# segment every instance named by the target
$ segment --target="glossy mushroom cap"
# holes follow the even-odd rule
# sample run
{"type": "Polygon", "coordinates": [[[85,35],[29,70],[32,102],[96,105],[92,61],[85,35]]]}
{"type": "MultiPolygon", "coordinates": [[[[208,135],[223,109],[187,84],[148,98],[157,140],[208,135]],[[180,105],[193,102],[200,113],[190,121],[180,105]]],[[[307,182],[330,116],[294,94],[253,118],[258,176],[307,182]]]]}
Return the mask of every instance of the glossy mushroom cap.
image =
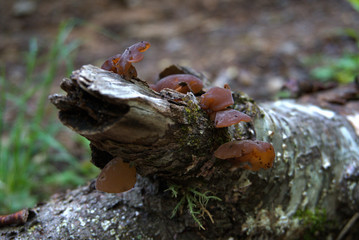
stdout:
{"type": "Polygon", "coordinates": [[[119,74],[125,76],[128,78],[131,78],[130,69],[132,65],[132,63],[135,63],[141,61],[144,57],[143,52],[147,50],[150,46],[150,44],[149,43],[145,41],[141,41],[141,42],[136,43],[127,48],[123,53],[120,59],[116,65],[118,75],[119,74]]]}
{"type": "Polygon", "coordinates": [[[108,70],[106,71],[111,71],[115,73],[117,73],[117,71],[116,66],[115,66],[120,59],[121,58],[121,54],[116,54],[118,55],[115,55],[109,58],[102,64],[101,69],[108,70]]]}
{"type": "Polygon", "coordinates": [[[260,168],[267,169],[272,167],[275,156],[274,148],[270,143],[259,141],[245,140],[240,141],[234,141],[228,142],[220,146],[214,153],[215,157],[221,159],[228,159],[232,164],[235,168],[239,167],[247,169],[254,171],[258,171],[260,168]]]}
{"type": "Polygon", "coordinates": [[[125,52],[129,53],[128,54],[128,58],[127,61],[133,63],[135,63],[141,61],[144,57],[144,55],[142,53],[146,51],[150,46],[150,43],[149,43],[145,41],[141,41],[129,47],[125,52]]]}
{"type": "Polygon", "coordinates": [[[215,113],[215,119],[214,117],[215,127],[217,128],[221,128],[230,126],[238,123],[243,121],[245,122],[249,122],[251,121],[251,117],[250,117],[246,114],[233,109],[230,109],[226,110],[222,110],[215,113]]]}
{"type": "MultiPolygon", "coordinates": [[[[113,72],[119,74],[118,70],[116,66],[120,60],[122,55],[123,54],[118,54],[109,58],[102,64],[101,69],[102,69],[113,72]]],[[[128,70],[129,74],[130,75],[134,77],[138,76],[137,75],[137,72],[134,66],[131,65],[128,70]]]]}
{"type": "Polygon", "coordinates": [[[165,88],[167,88],[175,90],[182,93],[186,93],[190,91],[194,93],[195,94],[201,91],[203,87],[203,82],[198,78],[193,75],[189,74],[174,74],[165,77],[159,80],[156,84],[152,85],[151,86],[152,89],[159,92],[160,91],[165,88]]]}
{"type": "Polygon", "coordinates": [[[135,167],[131,167],[128,163],[123,162],[121,158],[118,157],[113,159],[103,168],[96,181],[96,189],[104,192],[113,193],[119,193],[130,190],[132,188],[133,188],[136,182],[136,171],[135,167]]]}
{"type": "Polygon", "coordinates": [[[149,42],[143,41],[140,42],[136,43],[126,49],[122,54],[118,54],[113,56],[109,58],[102,64],[101,68],[105,70],[111,71],[120,75],[124,78],[128,80],[134,77],[137,77],[137,72],[135,68],[132,64],[141,61],[144,57],[143,52],[147,50],[150,46],[149,42]]]}
{"type": "Polygon", "coordinates": [[[214,87],[210,89],[205,93],[206,94],[201,95],[200,101],[200,105],[202,109],[206,110],[210,110],[216,112],[222,110],[231,105],[235,103],[234,102],[232,95],[231,90],[227,88],[214,87]]]}

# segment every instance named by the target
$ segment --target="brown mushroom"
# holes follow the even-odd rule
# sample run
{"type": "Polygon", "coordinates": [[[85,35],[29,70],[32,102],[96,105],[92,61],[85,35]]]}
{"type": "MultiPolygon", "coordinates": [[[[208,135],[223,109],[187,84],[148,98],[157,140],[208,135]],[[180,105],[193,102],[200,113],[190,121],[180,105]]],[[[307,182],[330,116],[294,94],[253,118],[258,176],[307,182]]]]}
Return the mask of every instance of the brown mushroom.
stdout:
{"type": "Polygon", "coordinates": [[[113,193],[119,193],[130,190],[135,185],[136,181],[136,171],[135,167],[130,167],[130,163],[126,163],[120,158],[118,157],[113,159],[108,163],[106,165],[102,170],[97,179],[96,184],[96,189],[104,192],[113,193]]]}
{"type": "Polygon", "coordinates": [[[174,74],[165,77],[159,80],[156,84],[150,85],[152,89],[158,92],[160,92],[162,89],[167,88],[175,90],[182,93],[192,92],[195,94],[201,91],[203,87],[203,82],[198,78],[193,75],[189,74],[174,74]]]}
{"type": "Polygon", "coordinates": [[[117,73],[116,65],[120,59],[122,55],[123,54],[117,54],[109,58],[102,64],[101,69],[108,70],[106,71],[111,71],[115,73],[117,73]]]}
{"type": "Polygon", "coordinates": [[[230,126],[238,123],[243,121],[245,122],[249,122],[251,121],[251,117],[246,114],[233,109],[228,109],[226,110],[222,110],[215,113],[215,119],[214,117],[215,127],[217,128],[221,128],[230,126]]]}
{"type": "Polygon", "coordinates": [[[216,112],[222,110],[231,105],[235,103],[234,102],[231,91],[226,84],[225,88],[215,87],[212,88],[208,90],[205,94],[201,95],[200,101],[200,105],[202,109],[207,110],[211,112],[216,112]]]}
{"type": "Polygon", "coordinates": [[[237,167],[248,169],[254,171],[258,171],[260,168],[267,169],[272,167],[275,158],[275,154],[273,146],[269,143],[255,140],[256,141],[248,140],[243,140],[241,141],[234,141],[228,142],[220,146],[214,153],[214,155],[216,158],[229,160],[232,164],[234,168],[239,168],[237,167]]]}
{"type": "Polygon", "coordinates": [[[143,52],[144,52],[150,47],[149,43],[145,41],[141,41],[141,42],[136,43],[129,47],[121,54],[117,54],[109,58],[102,64],[101,68],[105,70],[111,71],[120,75],[126,79],[128,80],[134,77],[137,77],[137,72],[135,68],[132,64],[132,63],[136,63],[140,61],[144,58],[143,52]]]}

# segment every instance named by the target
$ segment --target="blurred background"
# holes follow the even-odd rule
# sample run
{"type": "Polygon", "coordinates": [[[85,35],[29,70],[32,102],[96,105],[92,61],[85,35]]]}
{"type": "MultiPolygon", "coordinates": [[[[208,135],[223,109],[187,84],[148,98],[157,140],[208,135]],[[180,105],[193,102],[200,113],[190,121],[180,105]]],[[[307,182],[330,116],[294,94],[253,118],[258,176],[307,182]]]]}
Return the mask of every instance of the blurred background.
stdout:
{"type": "Polygon", "coordinates": [[[62,126],[57,117],[57,112],[47,99],[50,94],[64,92],[58,87],[61,79],[70,75],[72,70],[86,64],[101,65],[106,58],[121,52],[127,47],[143,39],[152,43],[143,61],[135,64],[139,77],[149,82],[155,81],[160,71],[172,64],[181,64],[205,73],[214,85],[229,83],[232,89],[244,91],[258,101],[267,101],[289,96],[293,93],[281,89],[287,81],[300,81],[343,84],[350,82],[359,71],[359,0],[299,0],[205,0],[201,1],[183,0],[162,1],[128,0],[84,0],[80,1],[64,0],[60,1],[46,0],[0,0],[0,214],[4,214],[45,201],[52,194],[62,192],[83,184],[97,176],[100,171],[90,164],[90,151],[86,140],[62,126]]]}

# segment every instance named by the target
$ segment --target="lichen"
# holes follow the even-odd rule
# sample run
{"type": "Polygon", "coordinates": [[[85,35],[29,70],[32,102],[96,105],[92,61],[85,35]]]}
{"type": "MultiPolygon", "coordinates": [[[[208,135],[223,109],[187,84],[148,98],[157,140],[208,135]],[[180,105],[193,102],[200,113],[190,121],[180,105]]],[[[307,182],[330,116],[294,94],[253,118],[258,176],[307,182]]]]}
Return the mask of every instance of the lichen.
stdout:
{"type": "Polygon", "coordinates": [[[29,234],[32,234],[34,232],[40,232],[42,231],[42,227],[41,224],[37,223],[38,224],[35,224],[28,229],[29,234]]]}
{"type": "Polygon", "coordinates": [[[83,228],[86,224],[85,220],[84,222],[83,220],[81,217],[77,219],[80,221],[80,224],[83,228]]]}
{"type": "Polygon", "coordinates": [[[101,222],[101,226],[104,231],[108,231],[107,230],[110,226],[111,225],[111,221],[107,220],[103,220],[105,221],[101,222]]]}
{"type": "Polygon", "coordinates": [[[111,229],[109,233],[110,233],[111,237],[112,236],[116,234],[116,231],[113,229],[111,229]]]}
{"type": "Polygon", "coordinates": [[[90,221],[94,222],[92,223],[98,224],[99,222],[99,216],[98,215],[90,221]]]}
{"type": "Polygon", "coordinates": [[[57,233],[60,233],[61,229],[61,228],[65,228],[69,225],[68,224],[67,220],[65,220],[61,222],[56,228],[57,233]]]}
{"type": "Polygon", "coordinates": [[[278,236],[284,234],[289,229],[291,224],[295,224],[293,223],[296,222],[289,218],[283,210],[280,205],[273,210],[264,209],[260,209],[255,215],[249,215],[242,226],[242,231],[246,233],[248,236],[252,236],[253,234],[260,233],[265,235],[267,234],[272,235],[274,234],[278,236]]]}

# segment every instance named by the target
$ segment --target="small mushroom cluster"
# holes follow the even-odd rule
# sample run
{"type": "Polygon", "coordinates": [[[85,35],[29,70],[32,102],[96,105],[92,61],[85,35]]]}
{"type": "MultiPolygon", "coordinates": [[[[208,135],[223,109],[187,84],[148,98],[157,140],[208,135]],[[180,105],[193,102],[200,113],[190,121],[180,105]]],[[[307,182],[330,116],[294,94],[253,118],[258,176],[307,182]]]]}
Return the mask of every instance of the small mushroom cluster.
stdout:
{"type": "MultiPolygon", "coordinates": [[[[233,169],[242,168],[254,171],[257,171],[262,168],[267,169],[272,167],[275,156],[274,147],[269,143],[256,140],[242,140],[240,141],[233,141],[223,144],[215,151],[214,155],[216,158],[228,160],[232,163],[233,169]]],[[[250,122],[251,118],[247,115],[234,109],[228,109],[228,107],[234,103],[231,91],[228,85],[225,85],[224,88],[216,87],[212,88],[200,97],[200,105],[202,109],[206,110],[212,120],[214,120],[216,129],[217,128],[227,127],[243,121],[246,122],[250,122]]]]}
{"type": "MultiPolygon", "coordinates": [[[[241,140],[228,142],[222,145],[214,152],[214,156],[219,159],[224,159],[230,161],[234,169],[241,168],[256,171],[262,168],[265,169],[272,167],[275,155],[273,146],[269,143],[255,140],[241,140]]],[[[229,108],[234,102],[230,87],[226,84],[223,88],[219,87],[213,87],[199,97],[199,104],[202,109],[206,111],[212,121],[214,121],[215,128],[222,128],[243,122],[251,122],[251,117],[242,112],[229,108]]],[[[112,193],[119,193],[132,189],[136,181],[136,168],[125,162],[118,157],[111,160],[102,170],[96,181],[96,188],[102,191],[112,193]]],[[[127,80],[137,76],[137,72],[132,63],[138,62],[143,59],[143,52],[147,50],[150,46],[149,42],[142,41],[131,46],[125,50],[123,54],[118,54],[107,59],[100,68],[119,74],[127,80]]],[[[192,74],[172,74],[160,79],[157,83],[150,85],[153,90],[159,92],[166,88],[174,90],[184,94],[191,92],[196,95],[203,93],[203,84],[201,80],[192,74]]]]}
{"type": "Polygon", "coordinates": [[[200,107],[207,112],[210,116],[211,120],[214,120],[215,126],[217,128],[221,128],[230,126],[238,123],[243,121],[246,122],[250,122],[251,118],[246,114],[233,109],[228,109],[229,106],[234,104],[234,99],[233,101],[232,93],[229,86],[227,84],[222,88],[218,87],[214,87],[208,90],[205,94],[201,95],[200,100],[200,107]]]}
{"type": "Polygon", "coordinates": [[[127,80],[128,80],[134,77],[137,77],[137,72],[135,68],[132,64],[132,63],[136,63],[141,61],[144,57],[143,52],[144,52],[150,47],[150,43],[149,43],[145,41],[141,41],[141,42],[136,43],[129,47],[121,54],[117,54],[109,58],[102,64],[101,68],[118,74],[125,78],[127,80]]]}
{"type": "MultiPolygon", "coordinates": [[[[233,169],[242,168],[254,171],[257,171],[262,168],[267,169],[272,167],[275,156],[274,147],[269,143],[256,140],[241,140],[228,142],[222,145],[215,151],[214,155],[216,158],[228,160],[232,163],[233,169]]],[[[230,87],[226,84],[223,88],[219,87],[214,87],[210,89],[205,93],[200,96],[199,106],[206,111],[212,121],[214,121],[215,128],[222,128],[243,122],[251,122],[251,117],[244,113],[228,107],[234,104],[232,93],[230,87]]],[[[192,92],[196,94],[202,91],[203,84],[201,80],[192,75],[186,74],[174,74],[161,79],[155,84],[150,87],[156,91],[160,91],[165,88],[169,88],[182,93],[192,92]]]]}

